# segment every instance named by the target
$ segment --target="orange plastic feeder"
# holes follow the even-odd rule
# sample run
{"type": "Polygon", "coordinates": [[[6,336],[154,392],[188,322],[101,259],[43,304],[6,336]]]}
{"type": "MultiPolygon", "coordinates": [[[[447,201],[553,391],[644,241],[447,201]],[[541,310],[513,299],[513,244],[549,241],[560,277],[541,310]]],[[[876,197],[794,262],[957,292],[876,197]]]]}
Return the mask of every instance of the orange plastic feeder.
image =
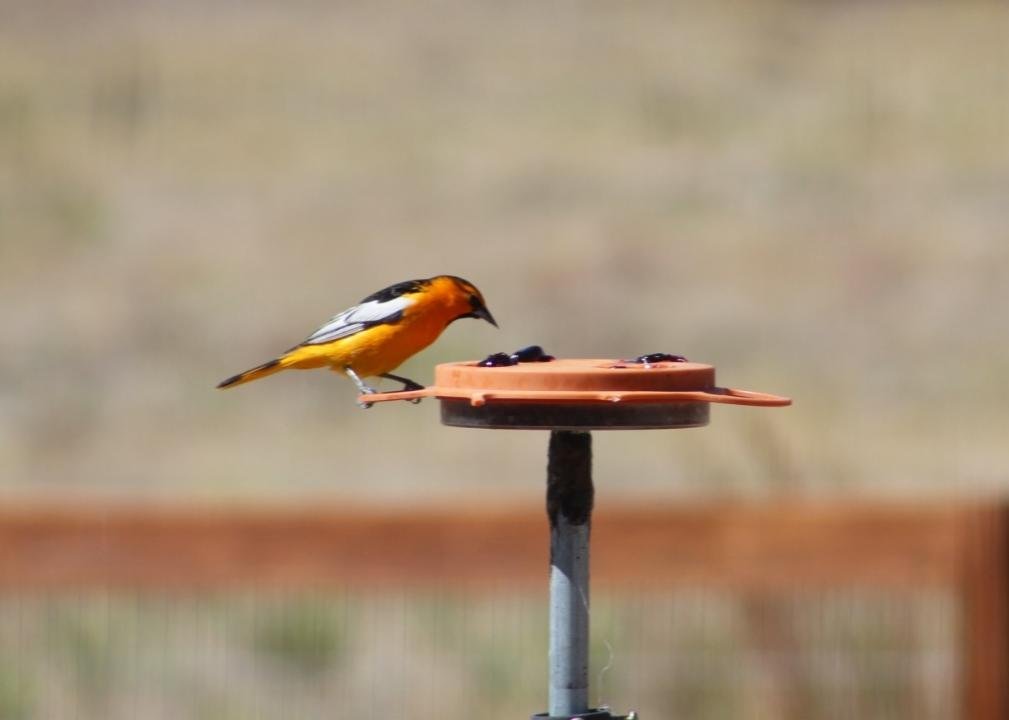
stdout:
{"type": "Polygon", "coordinates": [[[551,430],[547,469],[547,512],[550,523],[550,606],[548,711],[534,715],[531,720],[639,720],[636,713],[614,716],[608,709],[589,706],[589,584],[590,526],[594,500],[590,430],[684,428],[708,425],[710,403],[761,406],[784,406],[792,403],[788,398],[756,392],[716,387],[713,366],[682,361],[673,356],[658,353],[633,360],[553,359],[486,367],[494,357],[513,363],[526,352],[542,360],[542,349],[533,345],[510,356],[500,353],[484,361],[457,362],[437,365],[434,385],[418,390],[361,395],[360,405],[399,400],[440,399],[442,424],[459,427],[551,430]]]}
{"type": "Polygon", "coordinates": [[[638,363],[633,361],[590,359],[558,359],[545,362],[527,362],[501,367],[482,367],[475,361],[438,364],[433,385],[421,390],[361,395],[358,402],[366,403],[435,398],[441,400],[442,423],[450,426],[507,429],[651,429],[696,427],[708,424],[710,403],[758,406],[785,406],[792,403],[788,398],[757,392],[717,387],[714,366],[689,362],[638,363]]]}

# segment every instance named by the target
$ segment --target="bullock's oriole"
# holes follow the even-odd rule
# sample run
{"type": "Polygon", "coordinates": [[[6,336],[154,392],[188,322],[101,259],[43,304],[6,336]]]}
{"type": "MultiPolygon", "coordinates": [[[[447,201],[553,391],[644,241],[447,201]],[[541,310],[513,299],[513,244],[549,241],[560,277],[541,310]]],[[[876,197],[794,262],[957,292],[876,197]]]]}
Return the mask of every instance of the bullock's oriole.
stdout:
{"type": "Polygon", "coordinates": [[[275,359],[222,381],[217,388],[228,388],[290,368],[305,369],[328,367],[349,377],[364,395],[377,392],[362,381],[366,377],[380,377],[402,382],[405,390],[422,389],[418,383],[390,373],[409,357],[432,344],[449,324],[460,318],[479,318],[497,326],[479,290],[472,284],[458,277],[443,275],[430,278],[397,283],[366,297],[358,304],[336,315],[302,342],[275,359]]]}

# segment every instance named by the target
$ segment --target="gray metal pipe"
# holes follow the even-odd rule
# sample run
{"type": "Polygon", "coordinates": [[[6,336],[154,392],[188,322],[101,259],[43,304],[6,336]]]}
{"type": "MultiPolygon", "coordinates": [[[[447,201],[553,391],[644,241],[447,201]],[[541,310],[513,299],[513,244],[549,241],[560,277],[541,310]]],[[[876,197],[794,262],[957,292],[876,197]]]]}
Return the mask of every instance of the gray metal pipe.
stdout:
{"type": "Polygon", "coordinates": [[[547,507],[551,528],[551,573],[550,584],[549,695],[548,711],[551,718],[565,718],[584,714],[589,711],[589,560],[590,524],[594,492],[591,474],[591,435],[586,432],[556,431],[551,432],[548,460],[547,507]]]}

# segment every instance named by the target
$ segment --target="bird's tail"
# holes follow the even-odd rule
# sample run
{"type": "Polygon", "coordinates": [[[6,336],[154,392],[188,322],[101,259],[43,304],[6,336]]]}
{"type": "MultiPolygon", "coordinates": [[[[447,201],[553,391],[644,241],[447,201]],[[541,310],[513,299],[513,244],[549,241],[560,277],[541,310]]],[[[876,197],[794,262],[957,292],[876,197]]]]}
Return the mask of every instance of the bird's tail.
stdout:
{"type": "Polygon", "coordinates": [[[279,357],[256,367],[233,376],[224,380],[216,386],[220,389],[225,389],[267,376],[284,369],[279,357]]]}

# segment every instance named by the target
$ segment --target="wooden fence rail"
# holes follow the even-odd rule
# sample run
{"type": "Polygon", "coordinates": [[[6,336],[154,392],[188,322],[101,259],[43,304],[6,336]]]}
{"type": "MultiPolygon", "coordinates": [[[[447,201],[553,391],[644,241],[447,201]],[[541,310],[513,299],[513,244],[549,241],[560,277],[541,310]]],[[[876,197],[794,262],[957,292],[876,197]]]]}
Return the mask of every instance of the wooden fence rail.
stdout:
{"type": "MultiPolygon", "coordinates": [[[[341,507],[227,508],[140,506],[26,506],[0,508],[0,593],[120,588],[179,591],[245,588],[452,586],[476,591],[506,585],[544,589],[547,563],[547,529],[540,509],[527,507],[379,512],[341,507]]],[[[1009,718],[1009,509],[994,504],[892,505],[777,504],[600,508],[593,525],[593,585],[603,587],[713,586],[740,592],[789,592],[828,587],[949,588],[960,597],[963,621],[964,717],[979,720],[1009,718]]]]}

